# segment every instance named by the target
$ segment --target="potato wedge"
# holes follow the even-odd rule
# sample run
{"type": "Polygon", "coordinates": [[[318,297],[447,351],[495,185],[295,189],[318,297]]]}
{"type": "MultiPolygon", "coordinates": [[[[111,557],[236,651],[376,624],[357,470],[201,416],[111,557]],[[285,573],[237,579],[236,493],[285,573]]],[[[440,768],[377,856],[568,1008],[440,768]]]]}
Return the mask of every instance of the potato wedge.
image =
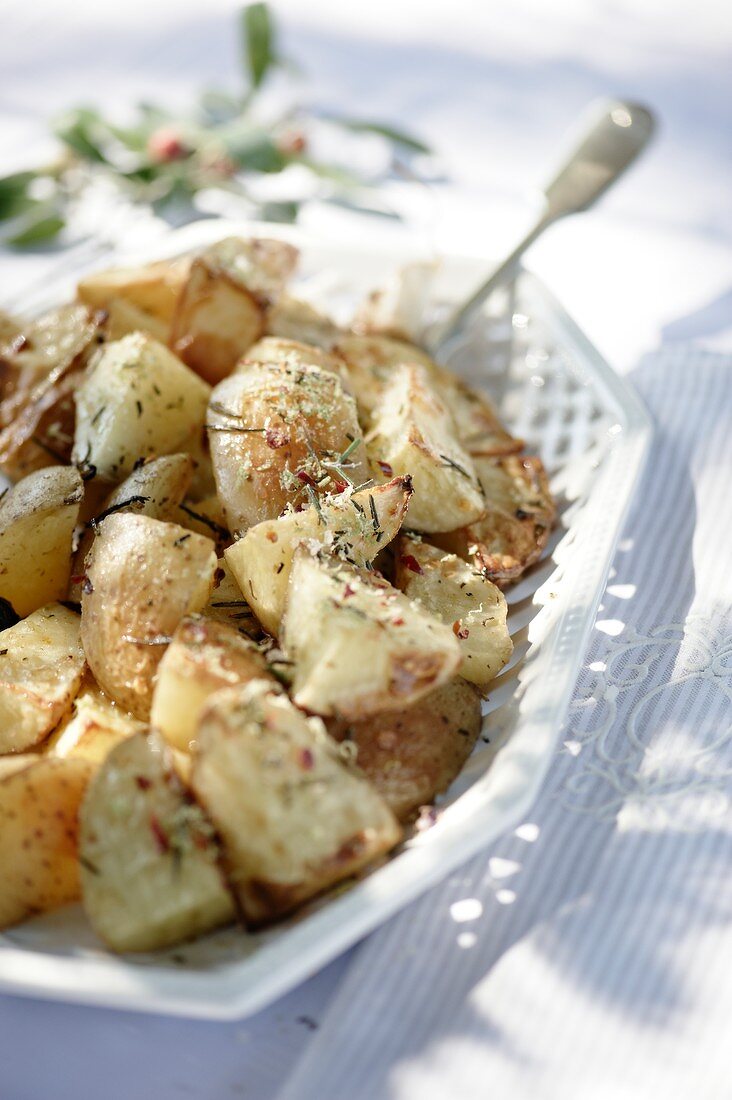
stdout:
{"type": "Polygon", "coordinates": [[[213,587],[216,559],[212,542],[173,524],[131,513],[115,513],[102,522],[87,560],[86,581],[83,587],[81,635],[87,660],[96,680],[108,696],[139,719],[148,719],[153,691],[153,677],[164,650],[184,615],[201,610],[208,601],[213,587]]]}
{"type": "Polygon", "coordinates": [[[347,366],[358,408],[361,422],[367,430],[371,428],[376,411],[382,402],[385,389],[392,382],[397,368],[405,364],[419,364],[429,372],[434,364],[431,358],[424,350],[412,344],[378,335],[344,334],[333,347],[333,352],[343,358],[347,366]]]}
{"type": "Polygon", "coordinates": [[[212,246],[194,260],[187,281],[180,294],[171,329],[171,346],[177,355],[212,386],[230,374],[239,358],[265,331],[267,308],[280,292],[295,265],[298,252],[282,241],[228,238],[212,246]]]}
{"type": "Polygon", "coordinates": [[[71,586],[69,590],[69,600],[80,602],[84,573],[84,562],[94,540],[95,529],[106,516],[122,511],[129,511],[163,520],[172,520],[178,517],[178,508],[190,485],[193,472],[193,461],[187,454],[176,454],[148,460],[135,467],[130,475],[100,502],[100,506],[90,518],[79,540],[74,559],[74,566],[71,586]]]}
{"type": "Polygon", "coordinates": [[[337,375],[296,359],[283,364],[252,364],[246,372],[237,373],[219,384],[212,393],[208,419],[210,447],[218,493],[232,532],[239,533],[264,520],[275,518],[289,506],[299,508],[319,495],[346,488],[348,478],[358,486],[369,478],[365,449],[362,443],[353,398],[345,393],[337,375]]]}
{"type": "Polygon", "coordinates": [[[443,548],[475,563],[485,576],[497,584],[504,585],[515,580],[540,557],[546,545],[556,514],[555,506],[541,459],[535,456],[508,456],[500,459],[476,459],[476,466],[486,502],[486,514],[475,523],[449,533],[434,535],[434,541],[443,548]]]}
{"type": "Polygon", "coordinates": [[[412,474],[414,481],[414,494],[410,504],[409,524],[412,529],[426,532],[451,530],[475,521],[483,514],[485,507],[477,476],[471,459],[458,442],[452,418],[446,406],[431,386],[427,372],[418,364],[397,366],[390,383],[385,387],[369,438],[369,453],[389,466],[395,474],[412,474]]]}
{"type": "Polygon", "coordinates": [[[189,751],[195,738],[200,715],[207,700],[217,690],[242,684],[254,679],[270,679],[265,659],[259,649],[232,626],[200,616],[187,616],[180,623],[158,666],[150,716],[151,725],[160,731],[169,744],[182,751],[189,751]]]}
{"type": "Polygon", "coordinates": [[[401,365],[417,363],[426,371],[430,385],[450,411],[458,441],[470,455],[500,455],[517,453],[523,448],[523,442],[510,435],[501,422],[492,403],[485,394],[472,388],[450,371],[440,366],[421,348],[402,340],[372,334],[368,335],[347,335],[339,338],[333,349],[346,361],[359,411],[359,417],[366,430],[372,429],[377,408],[383,399],[385,388],[393,382],[395,373],[401,365]]]}
{"type": "Polygon", "coordinates": [[[400,477],[380,486],[353,493],[324,498],[318,510],[312,506],[300,512],[291,512],[275,520],[265,521],[249,529],[244,536],[225,551],[225,558],[265,630],[274,635],[278,635],[285,604],[295,548],[303,541],[321,547],[358,566],[366,566],[395,537],[404,519],[412,491],[410,478],[400,477]]]}
{"type": "Polygon", "coordinates": [[[104,325],[109,341],[116,341],[131,333],[138,332],[146,333],[161,343],[168,344],[170,332],[169,325],[158,317],[141,309],[132,302],[122,298],[112,298],[106,306],[107,319],[104,325]]]}
{"type": "Polygon", "coordinates": [[[437,795],[445,791],[458,775],[479,737],[482,720],[480,695],[474,687],[458,677],[402,710],[387,712],[356,721],[330,718],[326,720],[326,728],[336,740],[355,745],[357,765],[381,795],[400,821],[408,821],[420,807],[432,803],[437,795]]]}
{"type": "Polygon", "coordinates": [[[194,937],[234,919],[234,905],[219,868],[219,849],[212,824],[175,773],[171,755],[160,735],[140,733],[126,739],[112,750],[91,782],[81,809],[79,845],[84,908],[95,932],[115,951],[146,951],[166,947],[194,937]]]}
{"type": "Polygon", "coordinates": [[[0,498],[0,596],[10,602],[19,616],[24,617],[43,605],[65,597],[71,569],[72,537],[83,495],[83,484],[77,469],[58,466],[36,471],[21,481],[0,498]]]}
{"type": "Polygon", "coordinates": [[[327,316],[320,312],[308,302],[295,298],[285,293],[281,295],[268,312],[266,330],[268,335],[288,340],[299,341],[325,349],[329,349],[343,331],[327,316]]]}
{"type": "Polygon", "coordinates": [[[85,660],[80,640],[80,617],[57,602],[35,611],[25,619],[0,632],[0,754],[25,751],[42,742],[70,709],[83,675],[85,660]]]}
{"type": "Polygon", "coordinates": [[[76,900],[80,893],[77,850],[78,810],[86,787],[94,770],[94,764],[80,758],[64,759],[32,753],[0,761],[0,928],[9,927],[25,919],[76,900]]]}
{"type": "Polygon", "coordinates": [[[20,349],[9,353],[4,364],[0,358],[0,377],[6,377],[6,395],[0,407],[0,470],[14,482],[38,469],[58,463],[66,464],[70,461],[75,429],[75,392],[82,379],[87,362],[104,338],[103,318],[78,305],[54,311],[28,327],[13,347],[20,349]]]}
{"type": "Polygon", "coordinates": [[[327,736],[320,720],[305,718],[285,697],[259,680],[240,688],[228,689],[212,697],[200,723],[191,779],[194,792],[211,816],[223,842],[225,868],[246,919],[254,925],[278,918],[317,893],[355,873],[397,844],[402,833],[390,810],[366,780],[346,766],[336,744],[327,736]]]}
{"type": "Polygon", "coordinates": [[[109,310],[113,303],[122,302],[136,310],[151,315],[167,326],[172,320],[179,294],[189,274],[190,260],[186,257],[161,261],[139,267],[116,268],[90,274],[78,283],[77,293],[80,300],[95,308],[109,310]]]}
{"type": "Polygon", "coordinates": [[[130,715],[105,695],[87,668],[78,692],[74,699],[71,712],[53,732],[43,745],[43,752],[60,757],[80,757],[99,765],[114,746],[127,737],[147,729],[144,724],[130,715]]]}
{"type": "Polygon", "coordinates": [[[57,376],[82,361],[97,343],[103,318],[79,303],[71,303],[51,310],[25,325],[10,345],[0,350],[2,374],[13,397],[0,408],[0,422],[4,426],[17,415],[18,403],[23,403],[37,383],[53,374],[57,376]]]}
{"type": "Polygon", "coordinates": [[[506,623],[508,609],[505,598],[499,588],[462,559],[421,541],[404,536],[400,538],[396,558],[395,585],[411,599],[416,601],[427,611],[452,627],[460,644],[462,657],[459,673],[465,680],[484,686],[502,670],[513,651],[513,645],[506,623]]]}
{"type": "Polygon", "coordinates": [[[454,676],[461,659],[458,641],[451,629],[428,615],[380,577],[342,562],[313,556],[302,546],[294,555],[282,631],[283,649],[294,664],[293,699],[300,707],[319,714],[358,717],[383,711],[403,708],[454,676]]]}
{"type": "Polygon", "coordinates": [[[399,340],[409,341],[418,339],[424,327],[437,265],[435,261],[413,261],[394,273],[383,285],[370,293],[356,311],[352,325],[354,332],[387,336],[399,340]]]}
{"type": "Polygon", "coordinates": [[[76,393],[77,417],[73,454],[74,461],[86,463],[95,468],[98,477],[113,482],[120,481],[131,473],[140,458],[189,450],[204,421],[210,389],[165,347],[144,333],[134,333],[106,346],[76,393]]]}

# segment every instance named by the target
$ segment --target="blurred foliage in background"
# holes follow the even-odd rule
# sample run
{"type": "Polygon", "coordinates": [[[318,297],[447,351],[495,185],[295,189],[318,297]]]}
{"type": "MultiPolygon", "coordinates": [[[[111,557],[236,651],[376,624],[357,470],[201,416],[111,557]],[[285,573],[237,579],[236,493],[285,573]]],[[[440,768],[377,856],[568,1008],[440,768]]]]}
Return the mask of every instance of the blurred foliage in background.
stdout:
{"type": "Polygon", "coordinates": [[[158,215],[177,224],[201,216],[203,192],[235,195],[249,216],[282,221],[295,221],[303,196],[323,198],[362,210],[394,214],[378,200],[377,184],[390,172],[417,179],[414,160],[430,152],[420,140],[389,126],[304,106],[293,96],[299,84],[299,68],[279,53],[275,25],[266,3],[245,6],[240,16],[241,52],[246,84],[239,94],[207,89],[200,95],[193,110],[185,118],[152,103],[138,104],[131,125],[119,125],[89,106],[72,109],[56,122],[53,131],[62,144],[62,154],[55,163],[0,178],[0,216],[3,243],[16,247],[39,245],[54,240],[64,227],[74,203],[78,203],[91,182],[102,177],[113,182],[127,200],[150,205],[158,215]],[[348,149],[347,135],[376,135],[389,154],[386,170],[361,172],[316,155],[322,133],[336,130],[348,149]],[[290,95],[268,98],[280,101],[274,108],[262,91],[278,71],[287,75],[290,95]]]}

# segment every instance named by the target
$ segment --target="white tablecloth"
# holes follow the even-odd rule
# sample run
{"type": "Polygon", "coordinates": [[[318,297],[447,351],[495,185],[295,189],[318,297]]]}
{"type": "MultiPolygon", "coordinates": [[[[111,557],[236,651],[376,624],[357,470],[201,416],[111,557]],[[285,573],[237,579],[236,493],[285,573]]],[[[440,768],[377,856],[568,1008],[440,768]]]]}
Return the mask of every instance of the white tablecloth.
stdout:
{"type": "MultiPolygon", "coordinates": [[[[732,373],[723,352],[732,346],[732,238],[729,70],[730,21],[720,5],[700,3],[681,11],[659,1],[551,5],[521,0],[498,18],[493,5],[372,2],[367,6],[280,2],[287,49],[306,62],[317,98],[369,116],[382,115],[420,130],[443,151],[454,175],[425,224],[434,242],[489,256],[506,248],[532,211],[524,186],[541,178],[564,128],[587,99],[599,94],[632,94],[658,107],[665,125],[656,148],[598,212],[556,228],[532,253],[532,261],[610,360],[633,376],[661,428],[645,491],[628,526],[561,750],[530,821],[350,953],[257,1017],[237,1024],[204,1024],[0,997],[0,1095],[6,1100],[106,1100],[251,1097],[257,1100],[514,1097],[518,1099],[726,1096],[724,1029],[730,1013],[729,811],[722,792],[730,767],[728,717],[730,686],[729,488],[732,373]]],[[[2,162],[11,169],[45,150],[43,117],[80,98],[115,105],[135,95],[180,100],[201,83],[235,79],[231,2],[99,5],[8,2],[0,45],[2,162]]],[[[47,271],[48,257],[0,258],[0,281],[11,292],[47,271]]]]}

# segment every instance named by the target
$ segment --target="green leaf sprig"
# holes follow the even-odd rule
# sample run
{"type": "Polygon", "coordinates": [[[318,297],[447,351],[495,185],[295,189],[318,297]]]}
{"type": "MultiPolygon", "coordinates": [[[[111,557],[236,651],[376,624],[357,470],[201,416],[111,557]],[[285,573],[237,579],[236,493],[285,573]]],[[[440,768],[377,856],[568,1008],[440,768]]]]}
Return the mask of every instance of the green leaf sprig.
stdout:
{"type": "Polygon", "coordinates": [[[44,245],[54,240],[66,224],[71,204],[83,197],[84,189],[99,174],[111,179],[131,201],[150,205],[162,217],[180,222],[199,216],[195,200],[200,191],[216,189],[241,197],[252,215],[271,220],[295,221],[301,204],[297,195],[274,202],[257,198],[256,180],[283,172],[293,164],[302,167],[318,182],[318,196],[362,210],[385,211],[373,202],[373,183],[340,165],[316,160],[311,151],[311,131],[322,123],[356,134],[376,135],[390,147],[393,157],[415,158],[430,153],[426,145],[413,136],[386,124],[301,107],[289,108],[265,125],[258,118],[258,97],[276,70],[293,70],[293,63],[279,53],[277,30],[267,3],[248,4],[240,14],[241,53],[246,85],[237,95],[221,90],[203,90],[192,113],[182,118],[156,104],[139,103],[133,123],[121,127],[93,108],[80,105],[55,121],[54,130],[63,152],[55,164],[0,177],[0,240],[15,248],[44,245]]]}

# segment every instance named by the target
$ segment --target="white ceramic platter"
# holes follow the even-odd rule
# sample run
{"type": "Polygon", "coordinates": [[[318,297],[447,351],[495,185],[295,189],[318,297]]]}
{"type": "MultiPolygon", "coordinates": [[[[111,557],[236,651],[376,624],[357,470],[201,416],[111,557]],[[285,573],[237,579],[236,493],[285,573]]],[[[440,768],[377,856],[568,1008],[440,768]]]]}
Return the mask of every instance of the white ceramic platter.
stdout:
{"type": "MultiPolygon", "coordinates": [[[[414,836],[385,864],[349,888],[316,902],[290,921],[257,936],[230,929],[170,952],[140,957],[115,957],[95,940],[78,905],[41,917],[0,935],[0,989],[18,994],[203,1018],[237,1018],[255,1012],[313,973],[427,888],[520,821],[535,798],[557,742],[619,532],[644,461],[651,434],[649,419],[631,388],[613,372],[537,280],[523,271],[513,286],[497,293],[452,356],[452,367],[496,398],[510,429],[543,457],[560,503],[560,520],[547,555],[508,594],[515,651],[509,667],[494,681],[486,708],[484,735],[452,788],[440,800],[436,824],[414,836]]],[[[114,257],[114,262],[152,259],[187,251],[231,233],[277,235],[293,241],[302,251],[300,292],[344,315],[356,301],[412,256],[402,250],[377,250],[312,239],[294,229],[213,221],[174,232],[146,256],[114,257]]],[[[459,300],[485,273],[485,263],[445,256],[440,262],[436,299],[459,300]]],[[[52,304],[72,294],[78,269],[23,304],[29,310],[52,304]]]]}

